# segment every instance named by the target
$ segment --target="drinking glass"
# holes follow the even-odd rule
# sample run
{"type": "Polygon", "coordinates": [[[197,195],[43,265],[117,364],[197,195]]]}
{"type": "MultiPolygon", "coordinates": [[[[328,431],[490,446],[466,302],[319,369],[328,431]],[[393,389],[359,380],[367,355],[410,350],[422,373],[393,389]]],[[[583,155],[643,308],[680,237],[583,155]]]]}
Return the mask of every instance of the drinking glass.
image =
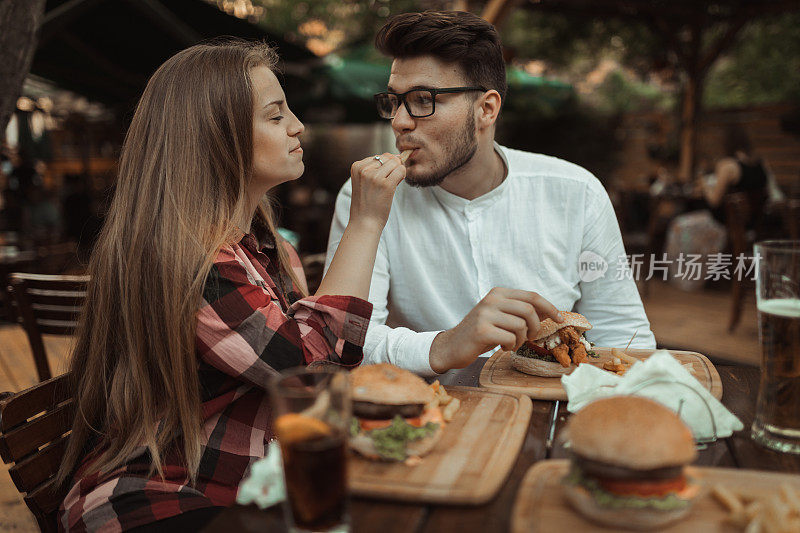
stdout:
{"type": "Polygon", "coordinates": [[[761,377],[755,415],[751,430],[751,436],[753,440],[767,447],[781,452],[800,453],[800,240],[762,241],[754,246],[757,268],[756,289],[759,322],[759,335],[762,352],[761,367],[761,377]]]}
{"type": "Polygon", "coordinates": [[[290,530],[297,532],[349,532],[347,473],[347,431],[351,415],[351,407],[347,373],[327,367],[289,369],[271,382],[270,388],[273,410],[274,427],[282,453],[287,498],[284,507],[284,514],[290,530]]]}

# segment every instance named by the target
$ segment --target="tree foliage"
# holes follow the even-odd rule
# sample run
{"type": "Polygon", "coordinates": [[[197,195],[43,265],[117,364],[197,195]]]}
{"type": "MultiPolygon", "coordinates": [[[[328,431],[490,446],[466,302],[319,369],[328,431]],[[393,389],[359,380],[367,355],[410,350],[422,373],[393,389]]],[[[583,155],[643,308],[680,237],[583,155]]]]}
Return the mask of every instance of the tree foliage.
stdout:
{"type": "Polygon", "coordinates": [[[784,15],[756,20],[743,29],[738,41],[710,72],[705,94],[705,106],[740,106],[780,102],[800,102],[800,13],[789,13],[784,15]]]}

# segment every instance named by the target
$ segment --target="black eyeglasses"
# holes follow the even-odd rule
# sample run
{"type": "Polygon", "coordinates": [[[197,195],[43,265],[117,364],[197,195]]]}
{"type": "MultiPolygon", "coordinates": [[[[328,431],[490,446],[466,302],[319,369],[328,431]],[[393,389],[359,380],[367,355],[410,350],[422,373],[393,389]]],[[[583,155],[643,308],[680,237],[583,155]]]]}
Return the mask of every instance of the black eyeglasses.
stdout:
{"type": "Polygon", "coordinates": [[[436,95],[444,93],[457,93],[473,91],[479,91],[486,92],[485,88],[477,86],[467,87],[437,88],[425,89],[413,89],[402,93],[386,92],[375,94],[374,97],[380,118],[390,119],[394,118],[402,101],[409,115],[415,118],[423,118],[433,115],[435,111],[436,95]]]}

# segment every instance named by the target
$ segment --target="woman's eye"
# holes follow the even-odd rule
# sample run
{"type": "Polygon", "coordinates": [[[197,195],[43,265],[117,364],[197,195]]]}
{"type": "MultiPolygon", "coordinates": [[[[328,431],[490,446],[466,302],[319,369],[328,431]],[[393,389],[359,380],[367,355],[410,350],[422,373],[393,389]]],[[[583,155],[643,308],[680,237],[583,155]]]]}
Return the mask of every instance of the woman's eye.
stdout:
{"type": "Polygon", "coordinates": [[[276,121],[274,122],[279,122],[285,117],[281,116],[276,116],[278,117],[274,117],[270,120],[276,121]]]}

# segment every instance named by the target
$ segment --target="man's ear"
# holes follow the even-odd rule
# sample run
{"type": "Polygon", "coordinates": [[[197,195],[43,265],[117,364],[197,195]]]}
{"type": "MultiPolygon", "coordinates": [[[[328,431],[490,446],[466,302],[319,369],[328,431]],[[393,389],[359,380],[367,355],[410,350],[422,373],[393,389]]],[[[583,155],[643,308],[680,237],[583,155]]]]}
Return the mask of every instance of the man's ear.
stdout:
{"type": "Polygon", "coordinates": [[[478,107],[477,124],[479,129],[485,129],[491,127],[496,121],[501,108],[501,98],[498,92],[492,89],[483,94],[477,101],[478,107]]]}

